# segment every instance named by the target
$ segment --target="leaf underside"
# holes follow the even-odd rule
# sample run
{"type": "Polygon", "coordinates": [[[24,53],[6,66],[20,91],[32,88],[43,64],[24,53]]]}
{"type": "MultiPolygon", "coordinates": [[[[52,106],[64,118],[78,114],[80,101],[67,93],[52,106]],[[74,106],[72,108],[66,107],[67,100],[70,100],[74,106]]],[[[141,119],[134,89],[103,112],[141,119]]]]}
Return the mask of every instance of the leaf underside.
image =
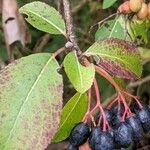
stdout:
{"type": "Polygon", "coordinates": [[[76,90],[80,93],[84,93],[91,87],[95,76],[95,71],[94,66],[95,65],[91,64],[90,65],[86,67],[82,66],[78,60],[78,58],[75,51],[73,52],[71,52],[65,57],[64,64],[65,71],[70,81],[73,85],[76,90]]]}
{"type": "Polygon", "coordinates": [[[61,34],[65,35],[66,34],[66,30],[64,20],[63,21],[62,17],[56,9],[44,3],[37,1],[38,2],[34,2],[27,4],[20,8],[20,12],[23,14],[27,15],[27,16],[26,20],[33,26],[39,30],[52,34],[61,34]]]}
{"type": "Polygon", "coordinates": [[[82,119],[87,110],[88,100],[88,98],[86,94],[82,94],[78,93],[74,95],[68,102],[63,109],[61,117],[60,126],[52,141],[55,142],[59,142],[66,139],[68,136],[69,138],[70,133],[72,129],[77,123],[81,122],[82,119]]]}
{"type": "Polygon", "coordinates": [[[57,73],[59,66],[53,56],[49,54],[34,54],[20,59],[7,66],[4,70],[1,71],[0,78],[0,150],[15,150],[30,149],[43,150],[47,147],[51,140],[53,136],[56,132],[59,124],[60,112],[62,108],[62,99],[63,87],[62,76],[57,73]]]}
{"type": "Polygon", "coordinates": [[[139,52],[135,45],[133,43],[125,41],[120,39],[113,38],[109,38],[107,39],[101,40],[94,43],[85,53],[85,55],[90,56],[97,56],[100,58],[100,62],[99,65],[100,65],[107,71],[113,75],[123,78],[130,79],[136,79],[140,77],[142,73],[142,66],[140,57],[139,52]]]}

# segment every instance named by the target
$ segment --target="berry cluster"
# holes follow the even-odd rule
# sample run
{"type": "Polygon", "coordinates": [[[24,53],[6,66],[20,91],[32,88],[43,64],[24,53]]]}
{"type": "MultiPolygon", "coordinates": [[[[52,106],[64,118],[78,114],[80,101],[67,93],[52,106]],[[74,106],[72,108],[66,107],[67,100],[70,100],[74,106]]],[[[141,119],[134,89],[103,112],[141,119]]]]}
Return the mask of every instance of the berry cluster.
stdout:
{"type": "Polygon", "coordinates": [[[150,20],[150,3],[148,4],[146,4],[144,0],[128,0],[130,1],[125,1],[124,3],[119,6],[118,11],[121,13],[129,14],[130,13],[136,13],[137,17],[140,19],[144,19],[146,18],[150,20]]]}
{"type": "Polygon", "coordinates": [[[70,135],[70,139],[69,140],[70,144],[69,146],[69,150],[77,150],[79,146],[86,142],[88,140],[90,146],[92,150],[109,150],[125,148],[129,147],[132,141],[137,142],[143,137],[144,133],[146,133],[150,131],[150,108],[146,105],[140,102],[141,106],[140,108],[136,103],[133,105],[131,105],[132,114],[130,117],[125,117],[125,119],[123,122],[122,118],[124,114],[125,109],[123,104],[122,103],[119,107],[113,104],[112,106],[104,110],[106,118],[110,126],[107,126],[107,128],[104,132],[103,124],[102,121],[99,125],[98,121],[101,120],[101,116],[99,113],[97,120],[98,120],[97,125],[91,128],[89,126],[87,123],[82,122],[76,125],[72,131],[70,135]]]}

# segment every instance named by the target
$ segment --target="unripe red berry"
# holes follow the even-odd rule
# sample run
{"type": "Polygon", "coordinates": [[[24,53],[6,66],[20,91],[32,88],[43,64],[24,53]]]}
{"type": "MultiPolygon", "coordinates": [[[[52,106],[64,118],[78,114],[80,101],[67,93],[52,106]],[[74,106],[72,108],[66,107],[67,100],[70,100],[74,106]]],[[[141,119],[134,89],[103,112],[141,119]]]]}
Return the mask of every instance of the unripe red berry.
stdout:
{"type": "Polygon", "coordinates": [[[142,6],[140,10],[137,14],[138,18],[143,19],[147,17],[148,13],[148,5],[146,3],[142,3],[142,6]]]}
{"type": "Polygon", "coordinates": [[[150,21],[150,2],[148,5],[148,15],[147,17],[150,21]]]}
{"type": "Polygon", "coordinates": [[[143,0],[130,0],[129,2],[129,6],[132,12],[137,12],[141,9],[143,0]]]}
{"type": "Polygon", "coordinates": [[[127,14],[131,13],[131,10],[129,6],[129,1],[127,1],[125,2],[119,6],[118,10],[120,13],[124,13],[127,14]]]}

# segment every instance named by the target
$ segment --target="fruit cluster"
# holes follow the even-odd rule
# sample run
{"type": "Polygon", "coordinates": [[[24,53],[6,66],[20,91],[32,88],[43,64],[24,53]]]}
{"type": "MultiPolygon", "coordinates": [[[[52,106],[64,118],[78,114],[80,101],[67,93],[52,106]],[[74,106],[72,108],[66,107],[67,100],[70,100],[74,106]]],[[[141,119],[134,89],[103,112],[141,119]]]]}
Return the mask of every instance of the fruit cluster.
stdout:
{"type": "Polygon", "coordinates": [[[146,18],[150,20],[150,3],[148,4],[145,3],[144,0],[128,0],[130,1],[125,1],[124,3],[119,6],[118,11],[121,13],[128,13],[126,14],[132,13],[136,13],[137,17],[140,19],[144,19],[146,18]]]}
{"type": "Polygon", "coordinates": [[[106,109],[104,109],[105,115],[108,122],[110,126],[107,126],[106,130],[104,132],[102,125],[103,125],[102,121],[100,124],[98,123],[100,119],[101,115],[99,114],[97,118],[98,118],[95,126],[93,127],[89,127],[88,123],[82,122],[80,123],[75,126],[72,131],[70,135],[70,139],[69,140],[70,144],[68,149],[71,150],[77,150],[79,146],[86,142],[88,139],[88,142],[92,150],[109,150],[125,148],[129,147],[130,144],[134,141],[134,142],[138,142],[143,137],[144,133],[146,133],[150,131],[150,108],[146,105],[140,101],[141,107],[136,103],[132,104],[130,108],[132,111],[132,115],[129,117],[124,116],[125,120],[123,122],[122,118],[124,114],[125,109],[123,104],[121,103],[119,106],[115,104],[112,105],[106,109]]]}

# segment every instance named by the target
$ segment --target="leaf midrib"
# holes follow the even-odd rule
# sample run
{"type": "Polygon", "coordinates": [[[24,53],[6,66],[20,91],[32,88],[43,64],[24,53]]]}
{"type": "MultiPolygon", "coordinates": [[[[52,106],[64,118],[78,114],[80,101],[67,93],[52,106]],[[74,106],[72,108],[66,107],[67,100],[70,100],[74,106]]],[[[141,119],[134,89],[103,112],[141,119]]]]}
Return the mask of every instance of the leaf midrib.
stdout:
{"type": "MultiPolygon", "coordinates": [[[[74,106],[68,114],[65,120],[61,125],[59,128],[57,132],[59,132],[61,128],[63,127],[70,115],[74,110],[77,104],[77,105],[82,95],[84,94],[80,94],[74,106]]],[[[56,136],[57,137],[57,136],[56,136]]],[[[56,139],[57,139],[57,138],[56,139]]]]}
{"type": "MultiPolygon", "coordinates": [[[[117,57],[112,56],[100,53],[92,53],[88,52],[84,54],[87,55],[93,55],[93,54],[101,56],[99,57],[103,56],[101,57],[106,57],[111,58],[115,60],[115,59],[120,61],[124,64],[127,64],[129,66],[127,67],[126,65],[127,69],[129,69],[131,71],[129,68],[133,68],[132,69],[134,68],[130,65],[131,64],[126,61],[122,61],[124,60],[120,59],[117,57]]],[[[135,70],[134,69],[134,71],[135,71],[135,70]]]]}
{"type": "Polygon", "coordinates": [[[83,88],[83,83],[82,74],[80,68],[81,68],[78,60],[76,55],[75,55],[77,63],[77,65],[79,73],[80,83],[81,89],[79,90],[84,91],[82,90],[83,88]]]}
{"type": "Polygon", "coordinates": [[[25,100],[21,106],[19,110],[18,114],[16,118],[13,126],[9,133],[8,137],[4,145],[5,146],[9,140],[14,130],[14,128],[17,123],[19,117],[23,108],[24,108],[25,103],[27,102],[30,95],[37,84],[41,77],[41,76],[45,70],[46,68],[54,57],[52,56],[51,56],[44,66],[40,73],[37,77],[37,78],[31,87],[31,88],[28,94],[27,95],[26,99],[25,100]]]}
{"type": "MultiPolygon", "coordinates": [[[[39,16],[38,17],[43,19],[45,21],[49,23],[53,26],[61,33],[65,36],[65,32],[58,27],[57,28],[57,24],[56,26],[52,21],[45,18],[40,15],[38,15],[38,14],[34,12],[29,10],[27,11],[25,10],[24,14],[25,12],[27,16],[28,15],[27,12],[29,12],[35,15],[35,16],[39,16]]],[[[26,21],[28,19],[27,17],[26,21]]],[[[23,13],[23,12],[22,11],[22,13],[23,13]]]]}

